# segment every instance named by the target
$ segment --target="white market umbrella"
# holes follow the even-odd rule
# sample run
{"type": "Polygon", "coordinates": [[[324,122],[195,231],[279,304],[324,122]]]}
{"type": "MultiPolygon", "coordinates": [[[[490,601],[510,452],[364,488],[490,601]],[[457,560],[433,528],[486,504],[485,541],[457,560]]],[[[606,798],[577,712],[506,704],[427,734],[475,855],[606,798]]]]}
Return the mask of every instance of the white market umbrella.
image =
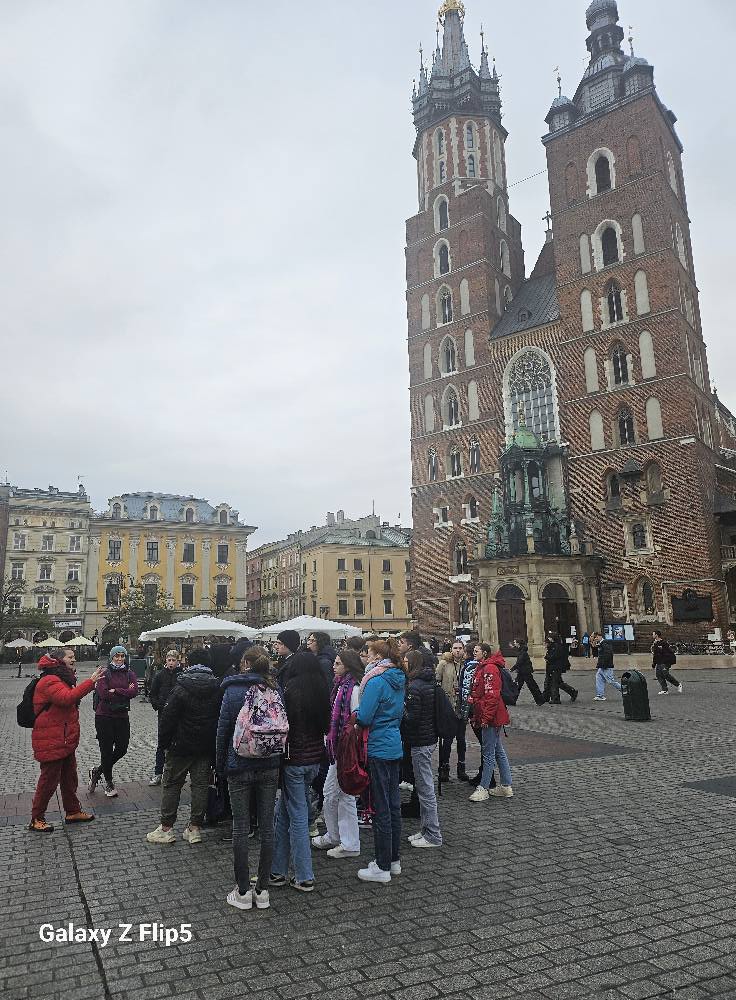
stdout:
{"type": "Polygon", "coordinates": [[[23,638],[19,638],[5,644],[5,648],[33,648],[33,643],[23,638]]]}
{"type": "Polygon", "coordinates": [[[83,636],[78,636],[63,644],[65,647],[72,646],[70,647],[79,646],[87,646],[94,647],[95,643],[83,636]]]}
{"type": "Polygon", "coordinates": [[[163,627],[145,632],[140,635],[139,641],[153,641],[160,638],[183,638],[201,636],[231,636],[251,638],[259,634],[256,630],[245,625],[208,615],[199,615],[191,618],[175,622],[163,627]]]}
{"type": "Polygon", "coordinates": [[[57,639],[53,638],[49,638],[41,642],[34,644],[37,648],[50,648],[54,647],[59,648],[65,645],[57,639]]]}
{"type": "Polygon", "coordinates": [[[259,636],[274,638],[282,631],[291,630],[297,631],[302,639],[315,631],[325,632],[331,639],[353,636],[362,636],[362,631],[350,625],[306,615],[301,615],[289,620],[266,627],[257,632],[259,636]]]}

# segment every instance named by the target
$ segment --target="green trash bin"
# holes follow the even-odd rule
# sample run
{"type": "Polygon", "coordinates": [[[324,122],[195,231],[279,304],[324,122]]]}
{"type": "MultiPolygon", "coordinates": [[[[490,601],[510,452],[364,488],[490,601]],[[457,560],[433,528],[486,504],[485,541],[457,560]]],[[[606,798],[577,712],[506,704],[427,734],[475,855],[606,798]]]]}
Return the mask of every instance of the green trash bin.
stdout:
{"type": "Polygon", "coordinates": [[[637,670],[625,671],[621,678],[622,695],[624,711],[625,721],[651,721],[651,716],[646,677],[637,670]]]}

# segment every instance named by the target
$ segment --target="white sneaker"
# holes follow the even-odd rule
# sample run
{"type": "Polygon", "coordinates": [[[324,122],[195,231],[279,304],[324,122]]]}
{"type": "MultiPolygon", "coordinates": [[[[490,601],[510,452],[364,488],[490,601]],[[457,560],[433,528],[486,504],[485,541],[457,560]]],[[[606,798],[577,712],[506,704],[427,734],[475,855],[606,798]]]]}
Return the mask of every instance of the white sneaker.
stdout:
{"type": "Polygon", "coordinates": [[[415,840],[423,839],[422,838],[423,836],[421,832],[417,832],[407,837],[408,842],[411,843],[415,840]]]}
{"type": "Polygon", "coordinates": [[[261,909],[269,908],[270,904],[270,899],[268,890],[264,889],[259,892],[256,889],[251,890],[253,897],[253,901],[255,902],[256,908],[261,909]]]}
{"type": "Polygon", "coordinates": [[[253,896],[254,890],[248,890],[245,894],[241,895],[237,886],[225,897],[228,904],[242,910],[247,910],[252,908],[253,902],[253,896]]]}
{"type": "Polygon", "coordinates": [[[341,859],[351,857],[355,857],[360,855],[360,851],[351,851],[344,848],[342,844],[333,847],[327,851],[327,857],[337,859],[341,859]]]}
{"type": "Polygon", "coordinates": [[[105,796],[110,798],[119,796],[113,783],[106,783],[104,792],[105,796]]]}
{"type": "Polygon", "coordinates": [[[400,861],[395,861],[391,863],[390,872],[392,876],[396,876],[401,875],[402,870],[400,861]]]}
{"type": "Polygon", "coordinates": [[[367,868],[358,870],[357,875],[360,880],[369,882],[390,883],[392,875],[390,871],[386,871],[378,867],[375,861],[371,861],[367,868]]]}
{"type": "Polygon", "coordinates": [[[469,800],[473,802],[480,802],[488,800],[489,796],[489,791],[481,786],[478,786],[472,794],[470,795],[469,800]]]}
{"type": "Polygon", "coordinates": [[[331,841],[327,834],[316,836],[311,839],[311,843],[313,847],[319,850],[326,850],[338,846],[331,841]]]}
{"type": "Polygon", "coordinates": [[[603,696],[595,696],[592,701],[603,702],[607,699],[603,696]]]}
{"type": "Polygon", "coordinates": [[[150,787],[161,785],[162,781],[162,775],[158,774],[154,774],[151,778],[148,783],[150,787]]]}
{"type": "Polygon", "coordinates": [[[512,786],[497,785],[497,786],[489,790],[489,796],[496,797],[503,797],[508,798],[513,797],[513,791],[512,786]]]}
{"type": "Polygon", "coordinates": [[[200,829],[196,827],[186,826],[182,834],[183,839],[191,845],[201,843],[202,841],[202,837],[200,829]]]}
{"type": "Polygon", "coordinates": [[[659,696],[660,695],[666,695],[669,693],[668,690],[661,690],[657,692],[659,696]]]}
{"type": "Polygon", "coordinates": [[[410,792],[414,790],[414,785],[406,781],[402,781],[399,785],[400,790],[408,791],[410,792]]]}
{"type": "Polygon", "coordinates": [[[428,841],[422,836],[419,837],[410,841],[412,847],[417,848],[438,848],[442,845],[432,843],[428,841]]]}
{"type": "Polygon", "coordinates": [[[146,840],[151,843],[168,844],[175,842],[176,836],[173,830],[174,829],[164,830],[160,824],[154,831],[150,832],[146,835],[146,840]]]}
{"type": "Polygon", "coordinates": [[[683,692],[683,686],[681,682],[677,687],[678,693],[682,694],[683,692]]]}

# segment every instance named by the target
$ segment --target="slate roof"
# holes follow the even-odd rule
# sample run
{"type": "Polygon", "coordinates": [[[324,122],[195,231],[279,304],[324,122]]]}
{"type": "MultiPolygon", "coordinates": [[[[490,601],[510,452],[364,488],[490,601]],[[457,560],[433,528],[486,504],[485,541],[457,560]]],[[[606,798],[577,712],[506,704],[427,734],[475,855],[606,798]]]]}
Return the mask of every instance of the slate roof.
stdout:
{"type": "Polygon", "coordinates": [[[501,318],[493,329],[491,335],[493,339],[508,336],[551,323],[560,318],[559,304],[556,293],[556,280],[554,274],[545,274],[538,276],[533,276],[525,281],[501,318]]]}

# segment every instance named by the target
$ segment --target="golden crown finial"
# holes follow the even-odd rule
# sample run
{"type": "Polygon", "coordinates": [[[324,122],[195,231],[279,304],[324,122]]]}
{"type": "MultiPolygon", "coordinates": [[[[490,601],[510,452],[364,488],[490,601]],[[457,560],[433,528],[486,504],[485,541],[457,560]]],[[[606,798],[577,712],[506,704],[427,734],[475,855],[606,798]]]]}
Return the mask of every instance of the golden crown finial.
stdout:
{"type": "Polygon", "coordinates": [[[444,23],[445,15],[453,11],[459,13],[460,17],[464,19],[465,13],[465,8],[462,0],[444,0],[444,2],[440,8],[438,13],[438,17],[441,23],[444,23]]]}

